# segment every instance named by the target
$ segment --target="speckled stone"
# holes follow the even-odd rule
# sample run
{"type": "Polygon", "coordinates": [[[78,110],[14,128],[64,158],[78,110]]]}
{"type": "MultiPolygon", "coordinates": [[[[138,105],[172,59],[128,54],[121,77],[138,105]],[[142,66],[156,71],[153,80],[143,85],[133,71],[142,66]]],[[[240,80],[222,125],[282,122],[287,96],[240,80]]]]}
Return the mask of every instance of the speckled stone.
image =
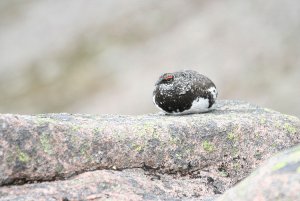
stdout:
{"type": "MultiPolygon", "coordinates": [[[[122,176],[124,171],[131,171],[138,168],[139,173],[133,173],[131,183],[126,182],[119,184],[138,189],[142,183],[150,182],[146,185],[159,185],[155,190],[148,190],[147,199],[152,200],[151,195],[169,197],[173,199],[176,194],[179,199],[197,199],[204,195],[208,196],[220,194],[247,176],[263,161],[275,153],[292,146],[300,142],[300,122],[298,118],[286,115],[245,102],[224,100],[216,102],[216,109],[208,113],[179,116],[169,116],[157,114],[152,114],[137,116],[113,115],[54,114],[28,115],[4,114],[0,115],[0,186],[0,196],[2,200],[9,194],[23,192],[20,198],[26,194],[26,188],[43,188],[48,189],[46,196],[62,195],[63,191],[61,185],[69,185],[69,183],[60,184],[57,186],[51,182],[71,182],[74,176],[93,171],[98,170],[93,177],[101,177],[101,171],[110,171],[106,174],[117,174],[122,176]],[[10,188],[14,185],[28,183],[18,187],[10,188]],[[141,180],[139,179],[145,174],[150,176],[141,180]],[[27,184],[35,181],[42,183],[34,184],[27,184]],[[163,181],[160,185],[157,181],[163,181]],[[181,184],[186,181],[186,185],[181,184]]],[[[79,196],[86,187],[83,183],[79,182],[77,188],[74,188],[73,197],[79,196]]],[[[99,194],[103,196],[101,188],[91,185],[94,189],[93,194],[99,194]]],[[[110,182],[119,185],[112,175],[110,182]]],[[[134,191],[134,196],[138,193],[134,191]]]]}
{"type": "Polygon", "coordinates": [[[300,200],[300,144],[298,146],[283,152],[273,157],[262,165],[260,168],[253,173],[247,178],[235,187],[229,190],[222,196],[217,201],[230,201],[234,200],[245,201],[253,201],[260,200],[258,201],[281,200],[289,200],[293,201],[300,200]]]}

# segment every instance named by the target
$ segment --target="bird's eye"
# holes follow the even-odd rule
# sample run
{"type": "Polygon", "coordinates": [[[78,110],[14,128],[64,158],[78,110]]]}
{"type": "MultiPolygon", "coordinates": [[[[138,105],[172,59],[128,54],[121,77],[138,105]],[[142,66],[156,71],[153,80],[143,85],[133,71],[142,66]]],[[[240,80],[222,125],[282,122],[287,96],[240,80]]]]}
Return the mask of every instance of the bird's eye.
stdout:
{"type": "Polygon", "coordinates": [[[174,76],[172,75],[166,75],[164,78],[165,81],[172,81],[174,78],[174,76]]]}

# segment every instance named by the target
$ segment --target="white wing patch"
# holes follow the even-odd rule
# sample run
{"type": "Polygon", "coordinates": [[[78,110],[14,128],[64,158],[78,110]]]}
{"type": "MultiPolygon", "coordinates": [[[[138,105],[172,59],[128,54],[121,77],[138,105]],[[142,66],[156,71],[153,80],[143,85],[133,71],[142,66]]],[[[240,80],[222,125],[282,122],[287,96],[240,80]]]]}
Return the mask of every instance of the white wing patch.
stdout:
{"type": "Polygon", "coordinates": [[[200,113],[206,112],[212,109],[207,107],[209,107],[209,101],[208,99],[200,98],[201,97],[198,98],[192,102],[192,105],[190,109],[184,111],[179,113],[177,112],[173,112],[173,114],[183,114],[200,113]]]}
{"type": "MultiPolygon", "coordinates": [[[[179,115],[185,114],[202,113],[207,112],[215,108],[213,106],[209,108],[208,109],[209,105],[209,99],[207,99],[199,97],[195,100],[192,103],[192,104],[191,108],[182,112],[179,112],[179,110],[175,111],[171,113],[169,113],[165,111],[156,104],[155,99],[155,94],[153,97],[153,101],[156,107],[160,109],[160,110],[166,114],[170,114],[179,115]]],[[[217,92],[215,88],[213,87],[212,86],[209,90],[213,95],[214,98],[218,97],[217,96],[217,92]]]]}

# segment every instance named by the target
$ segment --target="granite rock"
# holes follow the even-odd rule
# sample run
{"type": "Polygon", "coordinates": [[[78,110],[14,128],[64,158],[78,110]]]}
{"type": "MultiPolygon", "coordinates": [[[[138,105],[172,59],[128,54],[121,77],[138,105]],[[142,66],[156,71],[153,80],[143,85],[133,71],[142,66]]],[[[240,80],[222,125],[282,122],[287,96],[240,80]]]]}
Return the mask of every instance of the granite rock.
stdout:
{"type": "Polygon", "coordinates": [[[86,199],[80,196],[98,195],[102,198],[105,194],[102,188],[106,181],[112,189],[114,185],[120,185],[121,190],[115,189],[110,191],[118,197],[125,188],[132,188],[131,194],[139,199],[191,199],[221,194],[247,176],[263,161],[275,153],[295,145],[300,142],[300,122],[297,118],[241,101],[222,100],[217,102],[215,110],[209,113],[178,116],[171,116],[159,114],[153,114],[138,116],[109,115],[64,114],[19,115],[13,114],[0,114],[0,186],[0,194],[3,199],[8,196],[15,196],[15,201],[27,196],[38,196],[42,198],[34,189],[44,188],[43,196],[50,197],[55,195],[64,196],[66,191],[71,193],[66,196],[72,199],[86,199]],[[75,183],[74,192],[68,189],[75,178],[79,178],[81,182],[75,183]],[[96,178],[95,184],[91,185],[92,190],[85,190],[88,186],[83,182],[89,182],[96,178]],[[110,178],[103,182],[101,178],[110,178]],[[138,189],[144,189],[144,194],[138,189]],[[116,178],[121,178],[121,182],[116,178]]]}
{"type": "Polygon", "coordinates": [[[261,201],[276,200],[300,200],[300,144],[298,146],[283,152],[273,157],[265,163],[257,170],[244,180],[235,187],[229,190],[222,196],[217,201],[229,201],[233,200],[248,201],[253,201],[257,200],[261,201]]]}

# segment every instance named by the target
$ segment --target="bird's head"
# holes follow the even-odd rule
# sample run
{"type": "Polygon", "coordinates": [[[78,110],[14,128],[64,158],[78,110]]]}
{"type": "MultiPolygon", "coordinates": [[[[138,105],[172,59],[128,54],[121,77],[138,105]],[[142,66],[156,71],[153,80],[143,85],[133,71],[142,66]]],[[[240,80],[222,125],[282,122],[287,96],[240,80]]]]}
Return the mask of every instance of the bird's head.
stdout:
{"type": "Polygon", "coordinates": [[[166,73],[161,76],[160,77],[158,81],[157,81],[155,85],[166,84],[171,84],[174,80],[175,77],[174,74],[170,73],[166,73]]]}

